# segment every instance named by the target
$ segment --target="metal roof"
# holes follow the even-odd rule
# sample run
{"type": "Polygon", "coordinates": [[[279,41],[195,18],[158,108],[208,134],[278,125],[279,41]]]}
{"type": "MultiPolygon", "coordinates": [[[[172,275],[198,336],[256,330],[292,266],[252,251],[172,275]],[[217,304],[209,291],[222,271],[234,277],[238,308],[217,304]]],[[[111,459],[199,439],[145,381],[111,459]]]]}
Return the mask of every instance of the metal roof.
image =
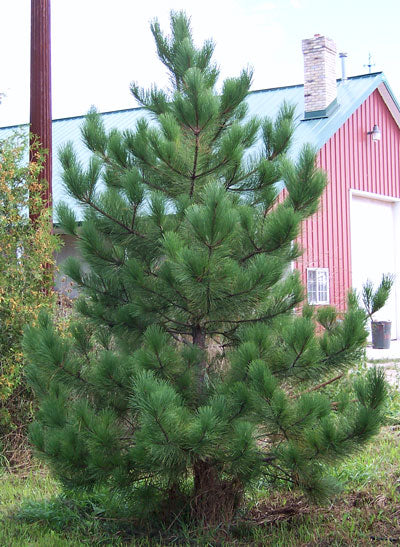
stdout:
{"type": "MultiPolygon", "coordinates": [[[[394,101],[398,105],[382,72],[351,77],[344,81],[338,79],[337,86],[337,99],[339,107],[328,117],[324,118],[304,120],[304,102],[303,85],[298,85],[267,89],[251,92],[247,99],[249,107],[249,116],[263,117],[268,116],[274,118],[281,104],[285,101],[296,106],[296,121],[297,125],[290,154],[295,159],[303,143],[311,143],[316,149],[320,149],[351,115],[381,83],[385,84],[394,101]]],[[[61,166],[58,159],[58,149],[68,141],[72,141],[79,159],[83,164],[87,163],[91,153],[87,150],[82,142],[80,130],[83,122],[84,116],[73,117],[53,120],[53,201],[55,205],[62,200],[67,202],[77,210],[76,203],[66,195],[61,179],[61,166]]],[[[121,130],[134,127],[138,119],[146,115],[146,111],[142,108],[130,109],[101,113],[107,130],[114,128],[121,130]]],[[[0,128],[0,139],[5,138],[22,126],[0,128]]],[[[23,127],[27,131],[28,125],[23,127]]]]}
{"type": "Polygon", "coordinates": [[[294,143],[291,150],[291,154],[293,158],[297,157],[299,149],[304,143],[311,143],[316,149],[320,149],[351,115],[381,83],[385,83],[393,96],[383,74],[379,73],[368,74],[337,81],[337,96],[338,108],[327,117],[304,120],[304,96],[303,85],[285,87],[252,92],[248,98],[249,110],[252,115],[274,117],[283,101],[296,105],[296,115],[297,126],[294,137],[294,143]]]}

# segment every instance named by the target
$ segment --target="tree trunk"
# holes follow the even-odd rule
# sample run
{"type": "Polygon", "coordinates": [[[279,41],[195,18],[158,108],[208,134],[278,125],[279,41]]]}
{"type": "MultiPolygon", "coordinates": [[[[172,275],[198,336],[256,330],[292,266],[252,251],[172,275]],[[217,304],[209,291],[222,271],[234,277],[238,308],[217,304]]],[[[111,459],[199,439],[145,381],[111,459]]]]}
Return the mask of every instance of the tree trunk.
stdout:
{"type": "Polygon", "coordinates": [[[199,363],[196,376],[197,386],[197,392],[199,401],[202,401],[205,391],[205,379],[207,364],[205,356],[206,344],[206,338],[205,333],[200,326],[195,326],[192,330],[193,345],[198,346],[204,353],[204,359],[199,363]]]}
{"type": "MultiPolygon", "coordinates": [[[[238,480],[234,481],[226,481],[220,479],[216,466],[211,461],[198,461],[193,465],[194,483],[194,492],[191,507],[192,515],[195,520],[205,525],[213,526],[223,522],[230,522],[233,518],[242,500],[243,492],[242,486],[238,480]]],[[[204,350],[204,359],[198,364],[197,375],[197,390],[199,401],[204,398],[206,390],[206,375],[207,371],[206,348],[206,336],[204,330],[199,326],[194,326],[192,332],[193,344],[204,350]]]]}
{"type": "Polygon", "coordinates": [[[232,521],[238,508],[241,504],[243,496],[243,490],[242,486],[238,480],[234,481],[221,480],[218,474],[218,471],[214,465],[207,461],[199,461],[194,464],[194,493],[191,505],[192,515],[195,520],[205,525],[214,526],[222,522],[226,523],[232,521]]]}

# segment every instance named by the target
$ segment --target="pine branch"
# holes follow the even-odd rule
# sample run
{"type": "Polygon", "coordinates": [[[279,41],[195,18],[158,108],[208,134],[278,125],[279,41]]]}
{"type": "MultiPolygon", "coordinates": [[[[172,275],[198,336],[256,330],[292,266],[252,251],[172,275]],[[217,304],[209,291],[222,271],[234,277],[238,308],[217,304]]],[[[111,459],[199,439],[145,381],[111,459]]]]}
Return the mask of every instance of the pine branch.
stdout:
{"type": "MultiPolygon", "coordinates": [[[[212,138],[211,139],[211,143],[215,143],[221,134],[228,126],[227,124],[229,120],[229,117],[228,117],[224,120],[223,120],[219,127],[212,138]]],[[[228,113],[226,112],[222,113],[224,114],[228,113]]]]}
{"type": "Polygon", "coordinates": [[[199,147],[199,135],[197,132],[195,135],[195,146],[194,159],[194,163],[191,178],[191,185],[189,195],[190,198],[192,198],[193,194],[195,181],[196,177],[197,163],[198,159],[199,147]]]}
{"type": "Polygon", "coordinates": [[[226,158],[220,162],[217,166],[215,166],[207,171],[205,171],[197,175],[196,174],[196,179],[202,178],[206,176],[208,176],[214,173],[219,170],[225,165],[229,162],[229,158],[226,158]]]}
{"type": "Polygon", "coordinates": [[[138,283],[138,286],[144,290],[150,293],[170,304],[172,307],[176,307],[180,309],[189,315],[193,315],[188,309],[169,299],[163,295],[152,289],[151,289],[145,285],[138,283]]]}
{"type": "MultiPolygon", "coordinates": [[[[171,323],[173,323],[177,325],[182,326],[188,329],[192,328],[192,324],[184,323],[176,320],[169,317],[164,313],[163,313],[160,311],[155,312],[157,313],[166,320],[171,323]]],[[[186,332],[184,333],[180,333],[183,334],[191,334],[191,332],[186,332]]]]}
{"type": "Polygon", "coordinates": [[[284,309],[271,314],[257,317],[237,320],[229,319],[221,319],[209,320],[205,321],[204,325],[208,325],[212,323],[227,323],[234,324],[239,326],[243,324],[259,323],[263,322],[268,321],[280,315],[287,313],[288,310],[291,309],[291,305],[288,309],[284,309]]]}
{"type": "Polygon", "coordinates": [[[145,235],[138,232],[125,225],[124,223],[113,217],[96,205],[91,201],[91,200],[87,199],[84,202],[86,203],[95,210],[103,216],[114,222],[124,229],[126,231],[131,234],[143,239],[149,239],[145,235]]]}
{"type": "Polygon", "coordinates": [[[270,461],[269,463],[268,461],[268,466],[270,466],[274,468],[279,470],[284,476],[283,480],[285,480],[292,483],[293,484],[297,484],[295,480],[293,480],[292,476],[285,470],[278,465],[273,463],[270,461]]]}
{"type": "Polygon", "coordinates": [[[295,347],[293,347],[294,351],[297,353],[296,357],[293,362],[289,368],[293,368],[297,365],[296,364],[300,358],[304,351],[306,347],[308,341],[306,338],[303,342],[301,349],[300,347],[300,352],[297,351],[295,347]]]}
{"type": "MultiPolygon", "coordinates": [[[[184,333],[173,331],[170,329],[165,328],[166,332],[180,344],[182,343],[190,347],[192,346],[192,344],[182,337],[180,337],[178,336],[184,333]]],[[[191,333],[187,333],[185,334],[189,334],[191,333]]]]}
{"type": "MultiPolygon", "coordinates": [[[[168,286],[173,290],[174,290],[179,297],[184,301],[188,303],[190,303],[189,302],[188,298],[181,293],[182,292],[178,290],[176,286],[169,282],[168,281],[168,286]]],[[[151,274],[154,275],[157,277],[158,277],[157,274],[151,274]]]]}
{"type": "Polygon", "coordinates": [[[344,373],[342,373],[331,379],[309,389],[297,396],[298,397],[299,397],[307,393],[308,393],[322,389],[328,385],[340,379],[344,376],[344,373]]]}
{"type": "MultiPolygon", "coordinates": [[[[158,157],[171,171],[180,177],[191,179],[190,175],[183,173],[176,168],[162,155],[161,150],[158,149],[158,147],[157,147],[157,151],[158,157]]],[[[161,173],[162,173],[162,170],[157,170],[161,173]]],[[[154,169],[154,166],[150,167],[154,169]]]]}
{"type": "Polygon", "coordinates": [[[133,208],[133,212],[131,224],[130,229],[133,230],[135,224],[137,211],[138,207],[138,206],[136,203],[133,208]]]}
{"type": "MultiPolygon", "coordinates": [[[[245,181],[249,179],[258,172],[258,165],[257,167],[243,174],[240,178],[235,181],[235,185],[243,181],[245,181]]],[[[259,190],[260,190],[264,187],[260,184],[259,186],[254,188],[254,187],[249,188],[245,187],[233,188],[229,187],[228,189],[232,191],[241,192],[245,192],[249,191],[253,192],[259,190]]]]}
{"type": "MultiPolygon", "coordinates": [[[[80,281],[76,281],[76,282],[80,287],[88,289],[88,290],[103,296],[108,297],[111,299],[118,301],[118,298],[116,298],[116,294],[112,292],[109,291],[106,287],[104,283],[104,281],[98,274],[98,278],[102,281],[104,289],[103,291],[99,290],[99,288],[93,285],[91,285],[82,279],[80,281]]],[[[122,298],[122,302],[125,304],[129,303],[129,300],[123,300],[122,298]]]]}
{"type": "Polygon", "coordinates": [[[235,165],[233,172],[228,183],[225,183],[225,187],[227,191],[228,190],[230,189],[231,185],[236,183],[236,181],[234,182],[235,177],[237,173],[239,166],[240,165],[235,165]]]}
{"type": "Polygon", "coordinates": [[[249,294],[258,288],[260,281],[264,278],[263,274],[260,274],[258,278],[254,281],[253,285],[248,289],[240,291],[235,293],[231,293],[225,294],[225,298],[234,298],[248,294],[249,294]]]}

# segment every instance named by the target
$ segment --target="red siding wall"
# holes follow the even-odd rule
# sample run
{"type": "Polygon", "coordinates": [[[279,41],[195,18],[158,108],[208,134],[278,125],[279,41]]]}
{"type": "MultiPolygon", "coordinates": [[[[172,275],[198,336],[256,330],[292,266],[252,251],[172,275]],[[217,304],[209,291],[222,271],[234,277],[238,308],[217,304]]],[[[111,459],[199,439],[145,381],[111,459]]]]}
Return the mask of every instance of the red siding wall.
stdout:
{"type": "Polygon", "coordinates": [[[311,267],[329,268],[330,278],[330,303],[341,309],[345,308],[347,292],[351,286],[350,198],[350,189],[359,190],[389,196],[400,197],[400,130],[388,109],[379,91],[375,90],[323,147],[318,153],[318,165],[327,172],[329,183],[322,199],[319,212],[305,222],[300,239],[304,252],[295,265],[301,272],[304,284],[306,281],[306,268],[311,267]],[[379,143],[374,143],[367,132],[372,130],[374,124],[378,124],[383,136],[379,143]]]}

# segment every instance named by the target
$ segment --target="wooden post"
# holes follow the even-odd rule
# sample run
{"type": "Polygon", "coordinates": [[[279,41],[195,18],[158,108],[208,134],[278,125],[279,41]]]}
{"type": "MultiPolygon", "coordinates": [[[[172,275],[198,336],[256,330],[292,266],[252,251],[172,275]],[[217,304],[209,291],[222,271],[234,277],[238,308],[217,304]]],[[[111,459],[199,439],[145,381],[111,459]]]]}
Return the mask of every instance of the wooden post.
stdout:
{"type": "MultiPolygon", "coordinates": [[[[35,147],[31,145],[36,139],[42,148],[48,150],[41,176],[45,182],[43,192],[43,206],[52,207],[52,120],[51,97],[51,45],[50,22],[50,0],[31,0],[31,69],[30,92],[30,160],[35,161],[35,147]]],[[[36,219],[39,212],[32,210],[29,215],[32,221],[36,219]]]]}

